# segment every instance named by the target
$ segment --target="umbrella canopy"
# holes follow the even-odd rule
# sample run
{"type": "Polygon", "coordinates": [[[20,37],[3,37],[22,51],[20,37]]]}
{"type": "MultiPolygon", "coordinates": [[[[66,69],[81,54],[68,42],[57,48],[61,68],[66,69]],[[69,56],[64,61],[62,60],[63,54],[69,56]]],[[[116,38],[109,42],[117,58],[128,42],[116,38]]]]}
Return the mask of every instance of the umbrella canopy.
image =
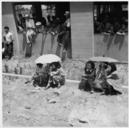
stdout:
{"type": "Polygon", "coordinates": [[[41,63],[39,64],[44,64],[56,62],[61,62],[61,58],[54,54],[47,54],[43,55],[36,59],[35,62],[36,64],[41,63]]]}
{"type": "Polygon", "coordinates": [[[118,62],[118,60],[108,57],[97,56],[99,57],[95,57],[89,58],[89,60],[97,62],[118,62]]]}

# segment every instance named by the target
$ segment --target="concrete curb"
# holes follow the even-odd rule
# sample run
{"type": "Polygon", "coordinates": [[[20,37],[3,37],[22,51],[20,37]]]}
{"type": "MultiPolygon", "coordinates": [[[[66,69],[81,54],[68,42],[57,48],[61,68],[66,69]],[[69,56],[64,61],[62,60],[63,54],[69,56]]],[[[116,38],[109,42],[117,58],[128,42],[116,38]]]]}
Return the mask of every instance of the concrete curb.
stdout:
{"type": "MultiPolygon", "coordinates": [[[[9,73],[2,73],[2,75],[7,76],[19,77],[26,78],[31,78],[33,76],[27,75],[22,75],[9,73]]],[[[66,82],[74,83],[78,83],[77,84],[81,81],[75,80],[66,79],[66,82]]]]}
{"type": "MultiPolygon", "coordinates": [[[[8,73],[2,73],[2,75],[7,76],[19,77],[26,78],[31,78],[33,76],[25,75],[14,74],[8,73]]],[[[66,82],[79,84],[80,81],[76,80],[74,80],[66,79],[66,82]]],[[[128,89],[128,86],[124,85],[123,84],[122,88],[128,89]]]]}

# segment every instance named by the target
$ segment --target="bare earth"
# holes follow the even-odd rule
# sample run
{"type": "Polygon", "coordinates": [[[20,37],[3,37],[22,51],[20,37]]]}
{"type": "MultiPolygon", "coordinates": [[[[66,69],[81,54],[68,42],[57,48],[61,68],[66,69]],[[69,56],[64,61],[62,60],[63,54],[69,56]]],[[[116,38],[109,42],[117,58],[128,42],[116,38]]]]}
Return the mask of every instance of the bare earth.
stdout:
{"type": "MultiPolygon", "coordinates": [[[[87,92],[80,91],[77,84],[70,83],[66,83],[66,85],[59,89],[52,89],[44,90],[44,88],[36,89],[29,84],[24,84],[25,79],[19,79],[8,77],[3,77],[3,122],[4,126],[115,126],[128,127],[128,95],[127,88],[123,88],[123,86],[115,83],[114,88],[115,88],[122,92],[122,95],[114,96],[105,96],[98,93],[91,94],[87,92]]],[[[115,81],[110,81],[113,82],[115,81]]]]}

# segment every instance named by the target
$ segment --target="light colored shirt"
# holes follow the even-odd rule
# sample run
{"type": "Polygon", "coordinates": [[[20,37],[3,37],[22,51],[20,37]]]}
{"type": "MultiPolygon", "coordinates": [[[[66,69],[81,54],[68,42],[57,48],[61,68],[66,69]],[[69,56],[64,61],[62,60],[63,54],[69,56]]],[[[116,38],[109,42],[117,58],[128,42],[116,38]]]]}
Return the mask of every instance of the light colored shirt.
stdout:
{"type": "Polygon", "coordinates": [[[67,27],[70,27],[71,26],[70,19],[67,19],[65,22],[67,27]]]}
{"type": "Polygon", "coordinates": [[[26,20],[26,28],[30,27],[31,28],[35,28],[35,24],[33,19],[28,19],[30,20],[26,20]]]}
{"type": "Polygon", "coordinates": [[[26,36],[27,43],[30,43],[33,37],[34,34],[35,36],[35,32],[31,29],[27,31],[26,36]]]}
{"type": "Polygon", "coordinates": [[[10,32],[6,33],[4,35],[5,42],[6,40],[8,44],[12,42],[13,40],[13,34],[10,32]]]}

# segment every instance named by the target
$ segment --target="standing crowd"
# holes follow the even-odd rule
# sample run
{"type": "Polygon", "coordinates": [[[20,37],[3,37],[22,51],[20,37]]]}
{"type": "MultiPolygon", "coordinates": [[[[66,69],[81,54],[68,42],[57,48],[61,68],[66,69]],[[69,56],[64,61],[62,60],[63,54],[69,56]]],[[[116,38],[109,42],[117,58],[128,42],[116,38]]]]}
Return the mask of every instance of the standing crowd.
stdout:
{"type": "MultiPolygon", "coordinates": [[[[40,50],[40,55],[42,55],[43,54],[44,46],[46,39],[46,37],[49,33],[51,36],[51,45],[50,50],[52,54],[53,52],[53,47],[55,43],[55,39],[57,39],[57,47],[55,53],[56,54],[62,58],[63,61],[66,57],[70,58],[72,57],[71,52],[71,45],[70,32],[71,34],[70,25],[70,15],[69,11],[66,11],[64,15],[65,19],[66,20],[61,20],[63,19],[55,16],[51,16],[51,15],[47,17],[47,23],[45,18],[44,20],[43,18],[43,22],[35,21],[33,17],[33,20],[27,13],[24,18],[19,13],[19,19],[17,25],[18,32],[19,31],[23,33],[23,49],[25,57],[31,57],[32,55],[32,49],[38,34],[41,33],[42,33],[42,45],[40,50]]],[[[8,26],[5,26],[4,29],[5,32],[3,38],[3,46],[2,44],[3,52],[2,54],[4,59],[5,58],[11,59],[11,58],[13,55],[14,48],[13,45],[14,41],[13,37],[13,33],[11,33],[8,26]]]]}

